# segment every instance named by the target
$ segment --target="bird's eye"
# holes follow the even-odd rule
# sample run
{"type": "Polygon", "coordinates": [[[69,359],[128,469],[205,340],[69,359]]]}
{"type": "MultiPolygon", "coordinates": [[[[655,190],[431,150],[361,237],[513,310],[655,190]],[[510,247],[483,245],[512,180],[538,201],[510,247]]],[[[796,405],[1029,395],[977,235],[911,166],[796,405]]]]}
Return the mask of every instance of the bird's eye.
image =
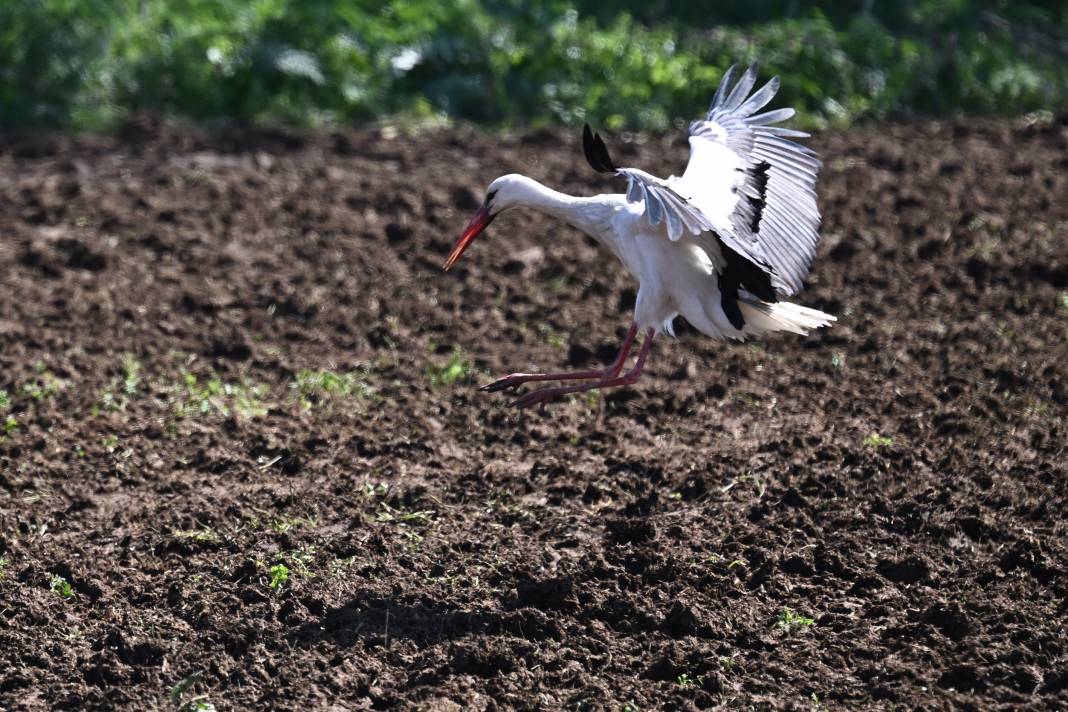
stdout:
{"type": "Polygon", "coordinates": [[[492,201],[496,195],[498,191],[496,190],[489,191],[486,196],[485,200],[485,204],[488,206],[492,201]]]}

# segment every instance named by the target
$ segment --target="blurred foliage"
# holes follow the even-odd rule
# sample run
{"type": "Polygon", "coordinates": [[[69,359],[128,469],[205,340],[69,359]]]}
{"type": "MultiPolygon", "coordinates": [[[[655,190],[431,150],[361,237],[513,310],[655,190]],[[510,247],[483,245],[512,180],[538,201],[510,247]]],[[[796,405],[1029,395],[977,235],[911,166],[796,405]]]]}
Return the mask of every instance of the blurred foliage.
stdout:
{"type": "Polygon", "coordinates": [[[796,105],[806,125],[843,125],[858,119],[953,113],[1015,113],[1063,107],[1068,92],[1068,5],[1063,3],[962,0],[849,1],[751,0],[640,1],[548,0],[537,4],[518,0],[395,0],[1,0],[0,5],[0,125],[107,129],[130,112],[146,110],[199,120],[278,121],[308,126],[400,116],[461,118],[494,125],[591,122],[611,128],[661,129],[697,114],[710,97],[723,70],[733,62],[761,61],[764,76],[782,75],[781,103],[796,105]]]}

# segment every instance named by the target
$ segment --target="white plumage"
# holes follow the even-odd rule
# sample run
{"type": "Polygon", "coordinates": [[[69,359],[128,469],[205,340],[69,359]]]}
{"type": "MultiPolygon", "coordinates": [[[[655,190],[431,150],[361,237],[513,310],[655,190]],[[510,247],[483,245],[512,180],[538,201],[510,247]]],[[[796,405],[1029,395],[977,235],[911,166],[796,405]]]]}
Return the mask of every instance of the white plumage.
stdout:
{"type": "Polygon", "coordinates": [[[734,84],[735,68],[729,68],[716,92],[707,115],[689,126],[690,160],[682,175],[662,179],[635,168],[616,168],[602,139],[585,127],[582,144],[592,168],[628,179],[627,193],[579,197],[565,195],[522,175],[505,175],[491,182],[483,205],[455,245],[444,266],[450,268],[476,236],[502,211],[525,206],[559,218],[593,237],[616,256],[639,283],[633,325],[616,361],[610,368],[567,374],[513,374],[484,387],[487,391],[547,380],[585,380],[581,385],[535,390],[515,402],[523,407],[560,394],[633,383],[640,374],[653,337],[660,331],[673,335],[672,322],[679,314],[703,333],[715,338],[741,339],[773,331],[805,332],[832,323],[836,318],[820,311],[777,300],[800,292],[815,252],[820,216],[816,205],[815,182],[820,164],[813,151],[790,140],[807,134],[771,125],[792,117],[792,108],[757,113],[774,97],[779,85],[777,77],[750,95],[758,72],[754,65],[734,84]],[[634,369],[620,377],[622,366],[638,331],[646,335],[634,369]]]}

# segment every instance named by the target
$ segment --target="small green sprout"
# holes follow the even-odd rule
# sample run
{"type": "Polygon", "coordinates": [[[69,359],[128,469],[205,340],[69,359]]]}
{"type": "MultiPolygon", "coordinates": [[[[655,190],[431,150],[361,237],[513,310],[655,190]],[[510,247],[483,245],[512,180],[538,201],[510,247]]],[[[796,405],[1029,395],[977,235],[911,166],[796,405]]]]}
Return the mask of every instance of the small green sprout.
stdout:
{"type": "Polygon", "coordinates": [[[684,688],[689,687],[695,684],[695,679],[685,672],[677,676],[676,681],[679,686],[684,688]]]}
{"type": "Polygon", "coordinates": [[[181,712],[216,712],[216,707],[208,700],[206,695],[198,695],[182,703],[181,699],[184,695],[200,678],[200,673],[193,673],[177,683],[171,688],[170,695],[171,704],[181,712]]]}
{"type": "Polygon", "coordinates": [[[39,363],[36,368],[38,375],[36,379],[22,385],[22,392],[36,402],[41,402],[50,398],[58,392],[64,386],[63,382],[39,363]]]}
{"type": "Polygon", "coordinates": [[[425,368],[426,375],[433,387],[450,386],[463,379],[473,370],[473,366],[465,356],[460,348],[456,347],[445,364],[441,366],[430,364],[425,368]]]}
{"type": "Polygon", "coordinates": [[[114,434],[109,434],[102,439],[102,444],[107,452],[112,453],[117,449],[119,442],[118,436],[114,434]]]}
{"type": "Polygon", "coordinates": [[[536,327],[539,333],[545,340],[548,345],[553,348],[559,350],[565,350],[567,346],[567,338],[562,333],[558,332],[548,323],[541,323],[536,327]]]}
{"type": "Polygon", "coordinates": [[[53,576],[50,582],[50,590],[60,595],[64,598],[71,598],[74,594],[71,584],[63,577],[59,575],[53,575],[53,576]]]}
{"type": "Polygon", "coordinates": [[[296,550],[290,553],[289,557],[293,563],[297,572],[301,577],[308,578],[315,578],[309,567],[314,558],[315,552],[315,547],[308,547],[296,550]]]}
{"type": "Polygon", "coordinates": [[[362,399],[374,399],[377,393],[366,381],[367,371],[362,369],[345,372],[335,372],[323,370],[309,370],[305,369],[298,372],[291,386],[297,393],[298,401],[304,409],[309,410],[332,397],[356,397],[362,399]]]}
{"type": "Polygon", "coordinates": [[[814,619],[795,612],[790,608],[784,607],[779,614],[775,623],[776,628],[782,630],[790,630],[800,627],[810,627],[814,625],[814,619]]]}
{"type": "Polygon", "coordinates": [[[6,410],[10,408],[10,398],[8,393],[5,389],[0,389],[0,409],[6,410]]]}
{"type": "Polygon", "coordinates": [[[130,396],[136,396],[138,393],[138,387],[141,381],[140,375],[141,365],[132,354],[125,354],[122,359],[122,390],[125,395],[130,396]]]}
{"type": "Polygon", "coordinates": [[[865,438],[863,442],[866,447],[873,448],[879,448],[889,446],[893,444],[893,439],[889,437],[883,436],[877,433],[873,433],[865,438]]]}
{"type": "Polygon", "coordinates": [[[216,532],[207,526],[203,526],[201,529],[175,530],[173,533],[176,538],[202,544],[212,544],[220,542],[220,538],[216,532]]]}
{"type": "Polygon", "coordinates": [[[343,576],[346,570],[355,565],[356,561],[356,555],[334,560],[330,566],[330,575],[335,578],[339,578],[343,576]]]}
{"type": "Polygon", "coordinates": [[[289,568],[284,564],[280,563],[270,567],[269,571],[270,577],[269,587],[275,590],[279,589],[288,579],[290,573],[289,568]]]}
{"type": "Polygon", "coordinates": [[[364,493],[366,497],[384,497],[388,492],[391,486],[386,482],[381,482],[373,483],[369,481],[365,481],[364,486],[364,493]]]}
{"type": "Polygon", "coordinates": [[[6,570],[9,563],[9,560],[5,557],[0,555],[0,580],[6,579],[7,574],[6,570]]]}
{"type": "Polygon", "coordinates": [[[232,412],[236,412],[244,417],[266,416],[267,410],[264,400],[267,394],[266,387],[258,384],[236,383],[224,382],[217,378],[210,378],[201,383],[196,375],[187,372],[182,375],[182,386],[177,389],[182,396],[175,408],[179,417],[193,417],[209,415],[215,411],[227,418],[232,412]]]}
{"type": "Polygon", "coordinates": [[[383,502],[383,509],[376,516],[376,521],[382,523],[395,523],[401,525],[405,525],[419,527],[427,527],[432,521],[433,511],[422,511],[406,512],[390,507],[383,502]]]}

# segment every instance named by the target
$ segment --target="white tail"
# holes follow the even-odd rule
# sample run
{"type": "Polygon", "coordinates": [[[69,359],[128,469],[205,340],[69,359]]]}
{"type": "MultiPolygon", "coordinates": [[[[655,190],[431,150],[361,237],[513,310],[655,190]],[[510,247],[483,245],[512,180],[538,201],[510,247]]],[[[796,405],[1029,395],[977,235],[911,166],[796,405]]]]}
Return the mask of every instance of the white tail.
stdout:
{"type": "Polygon", "coordinates": [[[738,303],[745,321],[743,332],[747,337],[773,331],[787,331],[803,335],[807,334],[808,330],[827,326],[836,321],[836,317],[817,310],[791,303],[781,302],[771,304],[755,300],[751,301],[740,299],[738,303]]]}

